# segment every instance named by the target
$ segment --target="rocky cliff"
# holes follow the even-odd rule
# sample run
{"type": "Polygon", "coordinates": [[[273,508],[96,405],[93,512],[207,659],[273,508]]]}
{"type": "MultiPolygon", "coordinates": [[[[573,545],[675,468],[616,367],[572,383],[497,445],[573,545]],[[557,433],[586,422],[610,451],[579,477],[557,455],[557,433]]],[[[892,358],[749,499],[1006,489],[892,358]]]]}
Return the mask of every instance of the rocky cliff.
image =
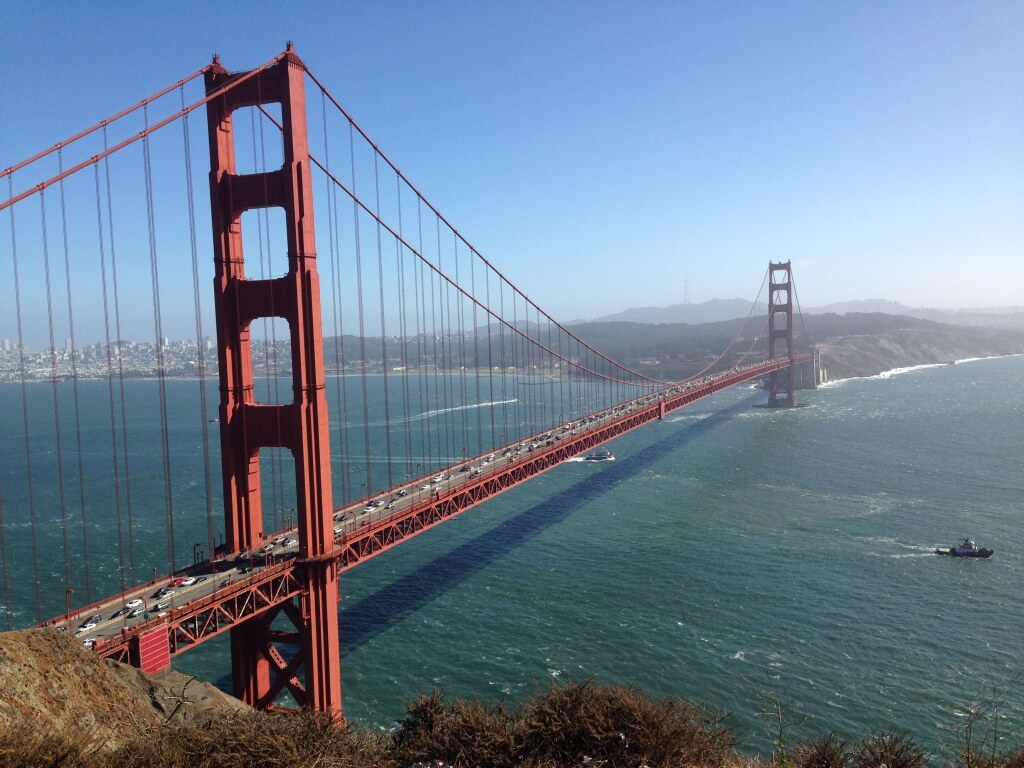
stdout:
{"type": "Polygon", "coordinates": [[[169,721],[186,721],[219,713],[229,714],[249,709],[246,705],[214,687],[172,670],[152,678],[130,666],[102,659],[86,649],[73,637],[50,630],[26,630],[0,633],[0,728],[17,727],[29,723],[61,733],[71,739],[114,745],[121,739],[143,735],[169,721]]]}

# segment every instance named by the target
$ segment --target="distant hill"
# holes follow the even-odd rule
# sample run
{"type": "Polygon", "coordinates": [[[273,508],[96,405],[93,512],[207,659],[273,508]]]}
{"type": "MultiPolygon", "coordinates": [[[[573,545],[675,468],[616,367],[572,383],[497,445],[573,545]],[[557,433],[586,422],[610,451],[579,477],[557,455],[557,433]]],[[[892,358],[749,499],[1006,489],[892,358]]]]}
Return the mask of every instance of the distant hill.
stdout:
{"type": "Polygon", "coordinates": [[[1024,329],[1024,307],[976,308],[967,308],[951,310],[908,307],[897,302],[878,299],[832,304],[819,308],[812,308],[804,311],[815,314],[832,313],[840,314],[857,313],[881,313],[919,318],[947,324],[977,327],[1024,329]]]}
{"type": "Polygon", "coordinates": [[[600,317],[588,322],[598,323],[607,322],[627,322],[651,324],[679,323],[698,324],[722,321],[746,316],[750,312],[751,302],[740,299],[716,299],[697,304],[686,303],[660,307],[648,307],[632,308],[611,315],[600,317]]]}
{"type": "MultiPolygon", "coordinates": [[[[799,350],[815,345],[822,353],[822,363],[832,379],[872,375],[895,368],[932,363],[944,363],[960,359],[1024,353],[1024,329],[975,327],[936,322],[928,319],[874,312],[850,312],[845,314],[829,313],[817,315],[805,314],[795,327],[799,350]]],[[[572,330],[589,344],[612,358],[649,375],[662,379],[677,379],[695,374],[727,346],[743,327],[743,318],[693,325],[680,323],[664,324],[645,324],[629,322],[593,322],[574,325],[572,330]]],[[[763,317],[753,319],[748,328],[761,329],[764,323],[763,317]]],[[[744,350],[751,340],[739,339],[736,349],[744,350]]]]}
{"type": "MultiPolygon", "coordinates": [[[[1024,307],[1011,307],[976,309],[968,308],[952,310],[909,307],[898,302],[880,299],[871,299],[830,304],[820,307],[803,307],[804,313],[811,315],[834,314],[838,315],[876,313],[922,319],[948,324],[977,327],[1024,329],[1024,307]]],[[[662,307],[648,307],[632,308],[588,321],[577,321],[573,326],[588,322],[629,322],[651,324],[680,323],[697,324],[723,321],[747,316],[751,306],[749,301],[740,299],[718,299],[696,304],[678,304],[662,307]]]]}

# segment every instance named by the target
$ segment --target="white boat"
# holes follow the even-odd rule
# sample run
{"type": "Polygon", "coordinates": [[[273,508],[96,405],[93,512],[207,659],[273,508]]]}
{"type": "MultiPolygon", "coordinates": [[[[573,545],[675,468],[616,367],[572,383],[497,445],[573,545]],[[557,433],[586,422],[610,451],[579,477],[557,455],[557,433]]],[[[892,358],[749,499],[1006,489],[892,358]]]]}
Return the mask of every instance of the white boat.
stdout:
{"type": "Polygon", "coordinates": [[[615,458],[610,451],[604,450],[598,450],[584,456],[582,460],[589,461],[609,461],[615,458]]]}

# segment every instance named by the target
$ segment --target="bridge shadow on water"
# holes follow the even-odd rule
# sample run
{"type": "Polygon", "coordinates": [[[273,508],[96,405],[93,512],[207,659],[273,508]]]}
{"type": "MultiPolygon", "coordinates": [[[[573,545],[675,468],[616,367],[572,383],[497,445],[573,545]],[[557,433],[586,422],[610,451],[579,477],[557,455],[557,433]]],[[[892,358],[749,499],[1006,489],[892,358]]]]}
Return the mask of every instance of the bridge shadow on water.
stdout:
{"type": "Polygon", "coordinates": [[[357,601],[344,606],[339,618],[342,655],[359,648],[436,598],[550,526],[560,522],[623,480],[643,470],[749,408],[758,395],[754,395],[679,430],[675,430],[658,441],[625,459],[602,465],[601,471],[587,476],[568,488],[533,506],[357,601]]]}

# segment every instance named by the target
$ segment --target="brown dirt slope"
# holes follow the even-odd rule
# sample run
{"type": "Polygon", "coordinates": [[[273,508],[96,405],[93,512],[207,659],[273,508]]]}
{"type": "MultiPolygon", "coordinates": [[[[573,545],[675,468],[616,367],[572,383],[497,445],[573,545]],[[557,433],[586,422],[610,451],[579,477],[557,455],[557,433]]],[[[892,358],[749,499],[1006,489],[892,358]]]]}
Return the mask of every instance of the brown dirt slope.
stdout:
{"type": "Polygon", "coordinates": [[[212,686],[172,670],[151,678],[133,667],[102,659],[86,649],[74,638],[49,629],[0,633],[0,728],[29,722],[62,733],[72,738],[87,738],[113,745],[123,738],[146,733],[170,720],[181,721],[247,709],[246,705],[212,686]]]}

